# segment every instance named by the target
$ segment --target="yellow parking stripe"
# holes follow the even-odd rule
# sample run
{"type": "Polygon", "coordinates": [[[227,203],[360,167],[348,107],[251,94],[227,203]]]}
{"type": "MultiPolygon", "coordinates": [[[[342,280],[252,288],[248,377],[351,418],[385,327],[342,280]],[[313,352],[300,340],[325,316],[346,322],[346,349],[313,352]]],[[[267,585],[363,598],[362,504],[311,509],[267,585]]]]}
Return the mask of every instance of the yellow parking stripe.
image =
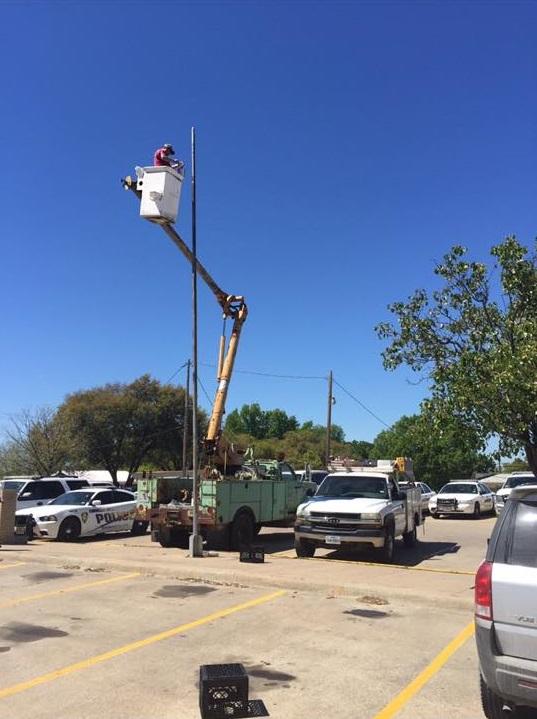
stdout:
{"type": "Polygon", "coordinates": [[[5,569],[6,569],[26,564],[26,563],[21,561],[19,562],[12,563],[10,564],[0,565],[0,570],[5,569]]]}
{"type": "Polygon", "coordinates": [[[28,602],[59,595],[81,591],[86,589],[132,579],[141,576],[141,573],[132,573],[102,580],[95,581],[57,590],[26,596],[0,603],[0,609],[14,606],[28,602]]]}
{"type": "Polygon", "coordinates": [[[214,612],[199,619],[173,628],[132,643],[122,646],[110,651],[100,654],[21,683],[13,685],[0,690],[0,699],[6,698],[43,684],[47,683],[82,670],[90,668],[96,665],[132,651],[143,648],[219,619],[244,610],[249,609],[281,597],[285,594],[285,590],[280,590],[229,608],[214,612]]]}
{"type": "Polygon", "coordinates": [[[373,719],[391,719],[402,710],[405,706],[437,673],[457,650],[461,648],[474,633],[474,623],[472,622],[465,627],[435,658],[415,679],[411,682],[379,713],[373,719]]]}

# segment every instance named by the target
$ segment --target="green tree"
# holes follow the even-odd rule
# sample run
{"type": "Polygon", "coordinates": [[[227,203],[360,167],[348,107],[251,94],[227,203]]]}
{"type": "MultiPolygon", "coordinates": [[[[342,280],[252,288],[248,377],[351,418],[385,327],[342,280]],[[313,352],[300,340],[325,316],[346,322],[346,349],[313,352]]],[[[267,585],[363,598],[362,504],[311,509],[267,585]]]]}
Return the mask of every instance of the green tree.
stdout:
{"type": "Polygon", "coordinates": [[[399,456],[407,456],[413,459],[415,475],[418,479],[426,482],[437,489],[452,478],[471,478],[476,473],[491,471],[495,467],[492,458],[480,452],[482,441],[475,432],[456,419],[446,420],[432,432],[432,406],[428,404],[422,414],[401,417],[391,428],[383,431],[375,438],[370,456],[375,459],[393,459],[399,456]]]}
{"type": "Polygon", "coordinates": [[[389,307],[396,318],[396,323],[382,323],[376,327],[379,337],[391,341],[383,353],[384,367],[392,370],[403,364],[426,377],[429,381],[434,402],[442,407],[441,417],[452,416],[485,440],[496,434],[499,438],[499,451],[508,457],[523,448],[531,469],[537,473],[537,267],[535,252],[531,253],[513,237],[507,237],[504,242],[491,249],[494,267],[488,268],[482,263],[467,260],[465,247],[455,246],[436,267],[435,272],[442,282],[442,287],[429,295],[425,290],[418,290],[405,302],[396,302],[389,307]]]}
{"type": "Polygon", "coordinates": [[[373,447],[373,443],[366,441],[353,440],[348,443],[348,453],[351,458],[358,459],[366,459],[370,458],[373,447]]]}
{"type": "Polygon", "coordinates": [[[107,469],[117,485],[117,472],[121,469],[128,470],[130,479],[145,459],[152,458],[178,468],[182,451],[182,443],[184,412],[184,390],[163,384],[145,375],[129,384],[111,384],[75,393],[67,397],[58,412],[69,427],[79,463],[107,469]]]}
{"type": "Polygon", "coordinates": [[[3,463],[7,470],[5,474],[20,471],[41,476],[49,476],[68,467],[72,449],[68,428],[63,417],[51,408],[45,407],[32,412],[25,411],[18,415],[11,418],[11,425],[6,431],[8,442],[3,449],[3,463]],[[11,469],[6,468],[10,465],[11,469]]]}
{"type": "Polygon", "coordinates": [[[282,409],[263,410],[258,403],[243,405],[240,410],[235,409],[228,415],[225,427],[226,433],[235,436],[241,434],[246,434],[257,439],[274,438],[282,438],[287,432],[298,428],[298,422],[294,416],[290,416],[282,409]]]}

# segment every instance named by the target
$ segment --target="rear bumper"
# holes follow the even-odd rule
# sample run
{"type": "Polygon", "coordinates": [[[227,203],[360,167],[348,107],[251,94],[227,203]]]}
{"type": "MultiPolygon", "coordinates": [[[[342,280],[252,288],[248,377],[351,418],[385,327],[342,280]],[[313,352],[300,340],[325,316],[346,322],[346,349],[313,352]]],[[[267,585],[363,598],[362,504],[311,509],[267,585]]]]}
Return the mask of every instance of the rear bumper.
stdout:
{"type": "Polygon", "coordinates": [[[495,639],[493,623],[485,620],[476,619],[476,641],[481,673],[487,686],[496,694],[502,698],[516,705],[537,708],[537,661],[507,656],[499,654],[495,639]]]}
{"type": "Polygon", "coordinates": [[[305,539],[313,542],[318,546],[325,546],[331,548],[338,547],[343,547],[346,545],[369,545],[378,548],[384,547],[384,529],[368,528],[354,530],[352,534],[339,534],[336,527],[332,533],[323,532],[299,525],[295,525],[295,538],[300,539],[305,539]],[[336,536],[340,538],[340,543],[326,543],[326,536],[336,536]]]}

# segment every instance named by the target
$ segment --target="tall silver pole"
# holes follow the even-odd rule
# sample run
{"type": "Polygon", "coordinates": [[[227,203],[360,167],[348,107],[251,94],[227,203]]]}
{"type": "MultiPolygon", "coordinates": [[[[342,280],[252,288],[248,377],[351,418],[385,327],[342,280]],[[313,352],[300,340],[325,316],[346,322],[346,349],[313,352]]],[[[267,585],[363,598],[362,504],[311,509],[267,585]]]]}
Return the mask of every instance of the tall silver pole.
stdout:
{"type": "Polygon", "coordinates": [[[196,155],[195,138],[195,127],[191,128],[191,165],[192,169],[191,178],[192,226],[192,290],[193,312],[193,348],[192,357],[193,373],[192,410],[193,478],[192,504],[193,520],[192,534],[189,539],[190,557],[203,557],[203,552],[202,538],[199,533],[199,519],[198,515],[199,503],[198,451],[198,434],[197,415],[198,393],[197,310],[197,257],[196,234],[196,174],[195,159],[196,155]]]}
{"type": "Polygon", "coordinates": [[[331,369],[330,371],[328,381],[328,402],[327,419],[326,442],[326,467],[328,470],[330,461],[331,447],[331,439],[332,417],[333,393],[333,374],[331,369]]]}
{"type": "Polygon", "coordinates": [[[186,387],[184,404],[183,437],[182,460],[182,471],[184,476],[187,476],[187,451],[188,429],[189,420],[188,413],[189,402],[190,384],[190,368],[191,362],[190,358],[187,362],[187,366],[186,387]]]}

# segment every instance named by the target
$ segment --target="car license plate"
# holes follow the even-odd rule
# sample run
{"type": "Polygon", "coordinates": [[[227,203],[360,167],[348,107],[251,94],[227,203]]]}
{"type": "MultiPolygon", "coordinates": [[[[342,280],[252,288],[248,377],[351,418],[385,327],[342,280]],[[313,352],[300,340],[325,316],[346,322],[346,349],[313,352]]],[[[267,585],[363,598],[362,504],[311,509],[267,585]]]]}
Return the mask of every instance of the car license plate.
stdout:
{"type": "Polygon", "coordinates": [[[325,540],[326,544],[333,545],[340,545],[341,543],[341,537],[338,536],[328,535],[325,538],[325,540]]]}

